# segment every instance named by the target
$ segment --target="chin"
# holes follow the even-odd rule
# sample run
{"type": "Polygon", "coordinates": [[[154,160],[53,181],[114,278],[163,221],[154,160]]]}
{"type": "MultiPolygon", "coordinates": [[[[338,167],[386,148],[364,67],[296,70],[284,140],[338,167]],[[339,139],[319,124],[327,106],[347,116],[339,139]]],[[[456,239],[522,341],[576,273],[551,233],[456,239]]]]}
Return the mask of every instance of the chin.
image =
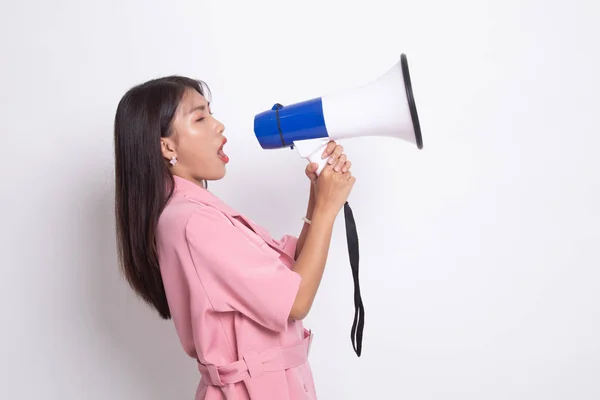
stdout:
{"type": "Polygon", "coordinates": [[[215,171],[209,176],[206,178],[204,179],[211,181],[216,181],[220,180],[224,178],[226,174],[226,169],[223,165],[223,167],[221,170],[215,171]]]}

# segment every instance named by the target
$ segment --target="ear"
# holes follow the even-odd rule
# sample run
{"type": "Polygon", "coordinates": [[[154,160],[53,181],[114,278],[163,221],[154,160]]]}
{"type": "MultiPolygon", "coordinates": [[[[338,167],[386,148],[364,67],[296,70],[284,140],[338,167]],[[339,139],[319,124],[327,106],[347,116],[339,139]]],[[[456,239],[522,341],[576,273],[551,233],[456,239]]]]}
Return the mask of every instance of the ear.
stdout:
{"type": "Polygon", "coordinates": [[[168,138],[161,138],[161,148],[162,154],[165,159],[169,161],[171,160],[173,156],[177,156],[176,151],[175,144],[171,137],[166,137],[168,138]]]}

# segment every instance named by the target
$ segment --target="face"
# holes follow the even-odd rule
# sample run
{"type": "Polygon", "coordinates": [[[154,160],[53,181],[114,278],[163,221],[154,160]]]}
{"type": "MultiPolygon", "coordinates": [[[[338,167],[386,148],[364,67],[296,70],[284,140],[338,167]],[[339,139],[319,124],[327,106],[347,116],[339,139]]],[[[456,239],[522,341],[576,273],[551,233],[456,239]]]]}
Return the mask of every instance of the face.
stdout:
{"type": "Polygon", "coordinates": [[[169,161],[174,155],[177,161],[175,165],[170,167],[174,174],[186,179],[198,181],[207,180],[217,180],[223,178],[225,174],[225,167],[229,160],[223,151],[223,147],[227,140],[223,135],[224,125],[212,116],[209,104],[201,94],[193,90],[188,90],[182,99],[173,120],[173,133],[170,137],[161,139],[161,144],[164,157],[169,161]]]}

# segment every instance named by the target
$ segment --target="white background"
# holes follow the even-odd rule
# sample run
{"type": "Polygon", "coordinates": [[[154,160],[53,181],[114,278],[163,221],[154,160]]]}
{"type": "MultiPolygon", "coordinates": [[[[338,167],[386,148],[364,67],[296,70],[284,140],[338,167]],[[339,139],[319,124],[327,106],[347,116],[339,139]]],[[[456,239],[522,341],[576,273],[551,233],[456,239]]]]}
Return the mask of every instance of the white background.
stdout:
{"type": "Polygon", "coordinates": [[[261,151],[253,134],[253,116],[277,103],[288,104],[367,82],[393,67],[402,52],[407,53],[425,141],[422,152],[403,141],[371,136],[343,142],[358,180],[351,197],[360,236],[361,275],[366,321],[363,357],[357,358],[349,342],[354,303],[342,214],[335,229],[329,263],[315,305],[305,324],[316,332],[311,359],[320,399],[503,400],[600,399],[600,256],[597,247],[600,237],[600,143],[599,12],[592,1],[337,1],[113,1],[3,1],[0,11],[0,82],[2,154],[0,321],[0,399],[114,400],[192,399],[198,379],[195,363],[183,354],[171,323],[162,321],[138,300],[118,274],[114,238],[112,124],[117,102],[129,86],[173,72],[206,80],[213,91],[215,115],[226,124],[231,160],[226,179],[210,186],[215,193],[277,235],[300,232],[308,194],[303,161],[292,150],[261,151]]]}

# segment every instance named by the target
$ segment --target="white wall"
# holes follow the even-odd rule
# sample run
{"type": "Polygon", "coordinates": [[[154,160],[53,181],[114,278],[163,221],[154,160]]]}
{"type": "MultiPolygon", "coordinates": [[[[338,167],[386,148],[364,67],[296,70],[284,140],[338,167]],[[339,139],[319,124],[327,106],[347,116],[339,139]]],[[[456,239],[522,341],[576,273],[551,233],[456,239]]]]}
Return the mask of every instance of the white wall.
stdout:
{"type": "Polygon", "coordinates": [[[231,162],[227,179],[211,186],[217,194],[270,229],[273,235],[300,231],[307,193],[303,161],[290,151],[261,151],[252,133],[252,116],[278,102],[287,104],[371,80],[395,64],[401,52],[408,54],[424,135],[424,151],[391,139],[367,138],[344,142],[358,180],[351,198],[361,238],[361,274],[366,321],[363,357],[357,358],[351,349],[352,283],[341,215],[336,227],[330,262],[308,324],[316,333],[311,359],[321,399],[502,400],[599,399],[600,387],[600,254],[594,247],[600,239],[600,124],[597,119],[600,103],[598,8],[590,1],[378,1],[360,2],[313,0],[300,3],[262,0],[227,2],[187,1],[3,1],[0,11],[0,77],[2,153],[2,229],[0,363],[0,399],[192,399],[198,377],[194,362],[183,355],[171,323],[161,321],[135,298],[118,274],[114,243],[112,129],[114,110],[121,95],[132,85],[160,75],[179,73],[207,80],[213,91],[215,114],[226,123],[231,162]],[[277,185],[287,188],[285,203],[274,202],[277,185]]]}

